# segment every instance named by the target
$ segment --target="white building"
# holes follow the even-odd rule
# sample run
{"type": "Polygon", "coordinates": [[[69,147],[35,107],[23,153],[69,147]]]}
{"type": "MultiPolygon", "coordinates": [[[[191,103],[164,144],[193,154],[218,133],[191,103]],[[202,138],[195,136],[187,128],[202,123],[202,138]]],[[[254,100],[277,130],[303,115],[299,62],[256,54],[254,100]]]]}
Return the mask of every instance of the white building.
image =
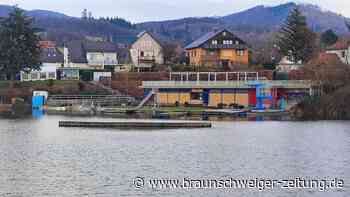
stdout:
{"type": "Polygon", "coordinates": [[[332,47],[327,48],[326,53],[336,54],[342,62],[342,63],[346,64],[350,64],[350,42],[348,41],[338,41],[338,42],[331,46],[332,47]]]}
{"type": "Polygon", "coordinates": [[[82,69],[89,69],[100,70],[109,69],[113,70],[118,64],[118,59],[117,46],[111,43],[103,42],[81,41],[73,41],[68,43],[65,50],[67,54],[67,59],[65,67],[70,67],[82,69]]]}
{"type": "Polygon", "coordinates": [[[164,53],[162,43],[158,40],[153,35],[148,32],[143,32],[138,35],[138,36],[137,40],[132,44],[130,51],[131,59],[134,66],[140,71],[150,70],[154,64],[164,64],[164,53]]]}
{"type": "Polygon", "coordinates": [[[50,45],[42,46],[40,59],[41,61],[41,70],[36,71],[36,70],[27,73],[22,71],[21,74],[21,81],[28,81],[47,80],[51,79],[56,81],[57,77],[57,69],[61,68],[63,65],[64,61],[63,54],[56,48],[54,43],[50,43],[50,45]]]}
{"type": "Polygon", "coordinates": [[[296,63],[289,58],[291,57],[286,56],[284,57],[283,57],[279,63],[276,68],[278,70],[276,71],[285,72],[289,72],[293,70],[298,70],[302,68],[303,66],[302,62],[300,61],[297,63],[296,63]]]}

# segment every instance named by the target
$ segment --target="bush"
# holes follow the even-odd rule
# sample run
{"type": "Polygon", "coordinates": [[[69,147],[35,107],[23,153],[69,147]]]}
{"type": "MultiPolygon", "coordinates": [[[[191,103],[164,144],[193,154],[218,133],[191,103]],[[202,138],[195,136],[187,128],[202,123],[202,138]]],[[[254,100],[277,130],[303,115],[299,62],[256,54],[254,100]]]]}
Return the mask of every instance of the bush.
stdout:
{"type": "Polygon", "coordinates": [[[228,106],[231,108],[238,109],[239,107],[239,105],[235,103],[232,103],[228,106]]]}
{"type": "Polygon", "coordinates": [[[220,109],[224,109],[227,105],[228,104],[220,103],[216,106],[220,109]]]}
{"type": "Polygon", "coordinates": [[[53,79],[49,79],[48,82],[48,86],[51,87],[54,85],[54,80],[53,79]]]}

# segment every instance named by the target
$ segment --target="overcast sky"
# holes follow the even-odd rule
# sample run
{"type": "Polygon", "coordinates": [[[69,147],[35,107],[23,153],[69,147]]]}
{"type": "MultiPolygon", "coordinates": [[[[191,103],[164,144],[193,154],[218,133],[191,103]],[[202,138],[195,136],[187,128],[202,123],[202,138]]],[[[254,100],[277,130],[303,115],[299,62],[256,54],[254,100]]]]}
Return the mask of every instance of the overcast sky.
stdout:
{"type": "MultiPolygon", "coordinates": [[[[31,10],[32,9],[43,9],[61,12],[71,16],[80,16],[83,9],[85,8],[92,12],[93,16],[119,16],[124,18],[133,22],[152,21],[197,16],[220,16],[233,13],[250,8],[257,5],[277,5],[282,3],[291,2],[287,0],[171,0],[173,1],[165,0],[0,0],[0,4],[4,4],[13,5],[17,4],[22,8],[31,10]]],[[[298,2],[317,4],[321,7],[341,14],[350,18],[350,0],[298,0],[298,2]]]]}

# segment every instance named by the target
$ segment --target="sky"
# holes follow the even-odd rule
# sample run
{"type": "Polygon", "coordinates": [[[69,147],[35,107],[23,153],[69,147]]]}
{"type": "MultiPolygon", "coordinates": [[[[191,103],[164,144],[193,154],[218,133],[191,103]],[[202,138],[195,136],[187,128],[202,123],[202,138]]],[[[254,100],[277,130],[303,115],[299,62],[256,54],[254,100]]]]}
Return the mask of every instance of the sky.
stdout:
{"type": "MultiPolygon", "coordinates": [[[[70,16],[80,16],[83,9],[87,9],[92,12],[93,16],[97,17],[104,16],[117,16],[122,17],[132,22],[154,21],[176,19],[187,17],[214,16],[222,16],[245,10],[258,5],[272,6],[292,1],[290,0],[0,0],[0,4],[15,5],[27,10],[38,9],[48,10],[60,12],[70,16]]],[[[348,17],[350,17],[350,0],[298,0],[299,3],[309,3],[318,5],[324,9],[333,11],[348,17]]]]}

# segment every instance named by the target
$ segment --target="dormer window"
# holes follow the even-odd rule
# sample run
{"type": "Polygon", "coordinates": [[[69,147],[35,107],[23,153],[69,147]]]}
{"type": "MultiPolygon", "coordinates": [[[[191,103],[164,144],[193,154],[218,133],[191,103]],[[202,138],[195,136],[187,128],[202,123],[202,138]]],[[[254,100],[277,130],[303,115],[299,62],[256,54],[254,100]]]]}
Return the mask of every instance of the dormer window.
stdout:
{"type": "Polygon", "coordinates": [[[226,45],[234,44],[233,43],[233,41],[231,40],[223,40],[223,44],[226,45]]]}

